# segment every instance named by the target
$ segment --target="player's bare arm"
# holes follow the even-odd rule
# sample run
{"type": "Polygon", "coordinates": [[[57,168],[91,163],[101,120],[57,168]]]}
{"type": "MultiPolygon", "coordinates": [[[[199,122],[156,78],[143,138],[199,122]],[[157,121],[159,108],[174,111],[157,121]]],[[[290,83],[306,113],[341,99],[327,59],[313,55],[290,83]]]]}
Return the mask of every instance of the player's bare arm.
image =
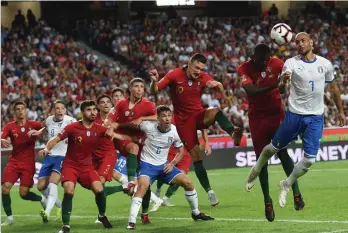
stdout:
{"type": "Polygon", "coordinates": [[[184,148],[183,146],[178,149],[178,152],[173,160],[169,163],[165,165],[164,166],[164,172],[167,173],[171,172],[174,166],[175,168],[176,164],[180,162],[184,156],[184,148]]]}
{"type": "Polygon", "coordinates": [[[150,79],[151,77],[150,92],[151,94],[155,94],[158,93],[159,89],[158,88],[157,83],[159,79],[159,75],[157,70],[155,69],[151,70],[150,71],[150,79]]]}
{"type": "Polygon", "coordinates": [[[201,129],[203,139],[205,143],[205,152],[207,156],[211,155],[212,151],[210,146],[209,144],[209,140],[208,133],[207,129],[203,129],[202,131],[201,129]]]}
{"type": "Polygon", "coordinates": [[[48,141],[47,145],[46,146],[43,150],[40,150],[38,154],[39,154],[40,158],[41,157],[45,156],[49,154],[51,149],[62,140],[57,136],[48,141]]]}
{"type": "Polygon", "coordinates": [[[281,77],[278,85],[278,89],[280,93],[280,94],[284,94],[287,88],[291,74],[290,72],[285,72],[281,77]]]}
{"type": "Polygon", "coordinates": [[[131,122],[134,125],[138,126],[144,121],[156,121],[157,119],[157,114],[153,114],[155,115],[141,117],[131,122]]]}
{"type": "Polygon", "coordinates": [[[45,127],[41,128],[40,130],[36,130],[34,129],[30,130],[27,134],[29,137],[34,136],[41,136],[44,132],[45,127]]]}
{"type": "Polygon", "coordinates": [[[335,82],[331,82],[333,83],[330,83],[328,88],[331,93],[332,93],[334,101],[339,113],[339,118],[340,124],[339,124],[341,127],[345,125],[346,121],[346,117],[344,111],[343,104],[342,106],[342,101],[340,95],[341,94],[339,89],[336,83],[335,82]]]}

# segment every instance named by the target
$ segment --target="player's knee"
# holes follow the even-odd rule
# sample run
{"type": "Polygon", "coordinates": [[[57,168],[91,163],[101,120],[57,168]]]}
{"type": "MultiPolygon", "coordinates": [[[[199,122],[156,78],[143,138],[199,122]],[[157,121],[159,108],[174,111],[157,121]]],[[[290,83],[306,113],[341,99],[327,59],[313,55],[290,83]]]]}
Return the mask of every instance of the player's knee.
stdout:
{"type": "Polygon", "coordinates": [[[3,184],[2,187],[2,193],[5,194],[9,194],[11,189],[11,187],[5,184],[3,184]]]}
{"type": "Polygon", "coordinates": [[[138,145],[134,143],[131,143],[127,145],[127,151],[132,154],[137,155],[139,151],[139,147],[138,145]]]}
{"type": "Polygon", "coordinates": [[[93,182],[92,185],[92,190],[94,193],[98,193],[103,192],[103,187],[101,182],[97,181],[95,182],[93,182]]]}
{"type": "Polygon", "coordinates": [[[75,187],[73,183],[69,182],[64,182],[63,186],[64,188],[64,193],[67,194],[74,195],[74,191],[75,187]]]}
{"type": "Polygon", "coordinates": [[[106,181],[106,180],[103,176],[99,176],[101,182],[103,185],[106,181]]]}
{"type": "Polygon", "coordinates": [[[42,191],[46,189],[47,187],[46,182],[44,180],[40,179],[39,180],[37,185],[37,189],[40,191],[42,191]]]}
{"type": "Polygon", "coordinates": [[[27,188],[20,188],[19,193],[20,197],[25,200],[27,200],[27,194],[29,193],[29,189],[27,188]]]}
{"type": "Polygon", "coordinates": [[[204,124],[206,125],[210,125],[214,123],[217,113],[221,111],[220,108],[214,107],[212,107],[208,109],[205,114],[204,120],[204,124]]]}
{"type": "Polygon", "coordinates": [[[197,144],[194,148],[189,151],[189,152],[191,156],[193,161],[197,161],[201,160],[200,150],[198,145],[197,144]]]}
{"type": "Polygon", "coordinates": [[[192,180],[187,177],[183,180],[182,185],[185,191],[190,191],[194,190],[194,186],[192,180]]]}

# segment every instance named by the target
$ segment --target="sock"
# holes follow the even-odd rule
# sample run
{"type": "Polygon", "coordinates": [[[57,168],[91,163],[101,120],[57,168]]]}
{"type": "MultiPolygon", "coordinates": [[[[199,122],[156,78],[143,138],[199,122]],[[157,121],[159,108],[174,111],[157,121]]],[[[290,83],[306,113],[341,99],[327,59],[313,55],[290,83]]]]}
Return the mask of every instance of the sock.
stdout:
{"type": "Polygon", "coordinates": [[[62,201],[58,199],[58,196],[55,203],[55,206],[58,208],[62,208],[62,201]]]}
{"type": "Polygon", "coordinates": [[[261,170],[260,175],[259,173],[259,178],[262,190],[264,197],[264,201],[267,202],[272,202],[272,200],[269,193],[269,189],[268,174],[268,164],[266,163],[261,170]]]}
{"type": "Polygon", "coordinates": [[[5,212],[7,216],[12,216],[11,201],[11,199],[10,194],[6,194],[2,193],[2,204],[5,212]]]}
{"type": "Polygon", "coordinates": [[[207,192],[211,190],[210,182],[209,181],[206,170],[203,165],[203,161],[201,160],[197,161],[194,161],[194,169],[197,177],[200,183],[205,190],[207,192]]]}
{"type": "Polygon", "coordinates": [[[168,199],[173,195],[174,195],[177,190],[178,190],[179,186],[177,185],[170,185],[167,190],[165,195],[168,199]]]}
{"type": "Polygon", "coordinates": [[[303,159],[296,164],[292,172],[288,178],[286,179],[286,183],[290,186],[300,177],[304,175],[315,162],[315,158],[308,158],[304,157],[303,159]]]}
{"type": "Polygon", "coordinates": [[[136,219],[141,205],[142,203],[142,198],[138,197],[133,197],[132,200],[132,202],[130,210],[130,214],[128,220],[129,223],[136,223],[136,219]]]}
{"type": "Polygon", "coordinates": [[[40,192],[47,198],[49,194],[49,189],[47,186],[47,188],[41,191],[40,192]]]}
{"type": "Polygon", "coordinates": [[[134,175],[136,171],[137,167],[137,156],[133,154],[129,153],[127,159],[127,166],[126,164],[127,168],[128,176],[128,181],[133,181],[134,179],[134,175]]]}
{"type": "Polygon", "coordinates": [[[51,211],[53,208],[55,204],[56,200],[58,197],[58,187],[55,183],[51,183],[51,181],[48,186],[49,194],[49,196],[47,198],[46,210],[45,210],[48,215],[50,216],[51,211]]]}
{"type": "Polygon", "coordinates": [[[41,201],[42,199],[42,197],[32,192],[29,192],[25,195],[20,197],[24,200],[37,201],[41,201]]]}
{"type": "Polygon", "coordinates": [[[198,208],[198,196],[196,191],[195,189],[192,191],[186,191],[185,189],[185,196],[190,205],[192,213],[195,215],[198,215],[200,212],[198,208]]]}
{"type": "Polygon", "coordinates": [[[269,159],[270,158],[277,152],[271,144],[268,144],[268,145],[264,147],[261,153],[259,158],[256,163],[253,169],[257,172],[261,172],[261,170],[264,165],[269,159]]]}
{"type": "Polygon", "coordinates": [[[128,183],[128,177],[123,174],[121,174],[121,178],[120,178],[119,182],[123,185],[127,183],[128,183]]]}
{"type": "Polygon", "coordinates": [[[62,205],[62,219],[63,225],[65,225],[69,226],[70,224],[70,217],[72,209],[72,200],[73,196],[72,194],[68,194],[64,193],[64,195],[62,205]]]}
{"type": "Polygon", "coordinates": [[[117,192],[119,192],[123,191],[123,187],[120,185],[118,186],[108,186],[104,188],[104,192],[106,196],[113,194],[117,192]]]}
{"type": "Polygon", "coordinates": [[[143,214],[147,214],[148,212],[149,207],[150,203],[151,195],[151,191],[152,190],[148,189],[145,194],[142,201],[142,212],[143,214]]]}
{"type": "Polygon", "coordinates": [[[160,190],[164,183],[165,182],[163,182],[159,180],[157,182],[157,190],[160,190]]]}
{"type": "Polygon", "coordinates": [[[104,191],[97,193],[95,193],[95,200],[98,207],[99,215],[101,217],[105,216],[106,208],[106,197],[104,193],[104,191]]]}
{"type": "MultiPolygon", "coordinates": [[[[280,159],[283,169],[288,177],[292,172],[294,168],[294,163],[287,151],[287,149],[283,149],[277,153],[279,159],[280,159]]],[[[299,182],[295,181],[292,186],[293,194],[294,196],[299,195],[301,194],[298,183],[299,182]]]]}
{"type": "Polygon", "coordinates": [[[234,132],[234,127],[230,120],[224,115],[222,111],[220,111],[216,114],[215,119],[217,123],[218,121],[218,123],[222,129],[230,135],[234,132]]]}
{"type": "Polygon", "coordinates": [[[160,198],[156,196],[152,191],[151,193],[151,197],[150,198],[153,203],[158,203],[160,200],[160,198]]]}

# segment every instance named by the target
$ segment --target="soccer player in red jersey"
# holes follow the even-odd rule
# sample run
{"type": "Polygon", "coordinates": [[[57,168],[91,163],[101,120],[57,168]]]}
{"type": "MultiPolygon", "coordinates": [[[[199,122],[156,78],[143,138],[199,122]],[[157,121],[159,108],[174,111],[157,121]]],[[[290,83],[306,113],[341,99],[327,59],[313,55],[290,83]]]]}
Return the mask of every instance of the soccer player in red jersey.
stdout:
{"type": "Polygon", "coordinates": [[[35,142],[37,138],[36,136],[28,137],[28,132],[33,129],[40,130],[42,126],[40,122],[29,120],[27,120],[27,112],[26,103],[19,101],[14,103],[13,110],[14,110],[15,120],[6,124],[2,130],[1,139],[1,144],[3,148],[8,148],[13,145],[12,153],[7,165],[6,166],[2,178],[2,204],[7,217],[6,221],[0,225],[4,226],[13,224],[13,219],[11,205],[10,191],[16,181],[20,178],[19,196],[24,200],[27,200],[40,202],[44,208],[46,203],[46,198],[29,191],[34,183],[33,178],[35,174],[35,142]],[[9,137],[10,141],[6,139],[9,137]]]}
{"type": "MultiPolygon", "coordinates": [[[[125,90],[119,87],[117,87],[112,90],[112,100],[114,104],[115,107],[119,101],[125,98],[125,90]]],[[[115,114],[114,108],[114,106],[111,110],[111,113],[115,114]]]]}
{"type": "MultiPolygon", "coordinates": [[[[245,62],[238,67],[238,73],[242,85],[248,96],[249,108],[248,113],[250,129],[255,152],[257,159],[258,159],[264,147],[269,144],[280,125],[285,115],[282,106],[280,93],[284,93],[284,84],[279,82],[278,78],[281,73],[284,64],[282,60],[271,57],[271,50],[266,44],[259,44],[255,47],[252,60],[245,62]]],[[[267,162],[262,169],[259,178],[264,197],[265,207],[265,215],[268,221],[273,222],[275,215],[273,208],[272,200],[269,193],[267,162]]],[[[290,175],[294,167],[293,162],[286,149],[284,149],[278,152],[278,156],[281,161],[284,170],[287,175],[290,175]]],[[[294,206],[297,211],[304,207],[304,203],[296,181],[292,186],[294,197],[294,206]]]]}
{"type": "Polygon", "coordinates": [[[72,209],[72,200],[76,184],[78,181],[85,189],[91,189],[95,194],[96,203],[99,211],[98,220],[103,224],[105,228],[111,228],[112,226],[105,215],[106,205],[106,200],[102,184],[99,177],[92,164],[92,153],[102,138],[106,137],[111,141],[113,137],[120,140],[131,139],[131,138],[125,135],[114,133],[112,129],[108,130],[103,126],[94,123],[97,113],[95,102],[90,100],[86,100],[81,103],[80,108],[83,115],[83,120],[66,126],[62,132],[48,142],[45,149],[39,152],[40,156],[49,154],[51,149],[60,141],[68,138],[68,147],[66,156],[62,166],[61,178],[62,177],[61,183],[64,189],[64,195],[62,205],[62,220],[64,225],[59,233],[65,233],[70,232],[70,216],[72,209]]]}
{"type": "MultiPolygon", "coordinates": [[[[142,121],[149,120],[156,121],[157,119],[156,106],[150,101],[144,98],[143,98],[145,91],[145,83],[143,79],[139,78],[134,78],[129,82],[130,97],[119,101],[115,107],[115,114],[109,117],[113,124],[113,128],[115,128],[116,132],[138,138],[142,138],[146,135],[141,130],[133,126],[139,126],[142,121]]],[[[132,195],[135,186],[133,182],[137,166],[137,156],[140,155],[142,145],[133,142],[129,140],[117,140],[115,146],[123,156],[127,156],[127,165],[128,179],[129,183],[127,192],[132,195]]],[[[147,214],[151,195],[151,190],[149,189],[145,195],[142,204],[142,208],[143,214],[141,215],[143,224],[149,223],[147,214]]]]}
{"type": "Polygon", "coordinates": [[[206,129],[216,121],[234,140],[235,144],[239,144],[243,131],[235,129],[233,125],[219,108],[203,108],[201,102],[201,94],[206,87],[210,88],[214,88],[221,92],[225,97],[223,85],[204,72],[207,62],[207,58],[202,54],[194,54],[190,59],[188,65],[181,68],[176,68],[168,73],[158,82],[159,76],[157,70],[150,70],[150,76],[152,80],[151,85],[151,92],[154,94],[168,86],[169,85],[174,109],[174,116],[178,133],[186,148],[192,156],[195,172],[201,184],[207,193],[210,202],[212,206],[216,206],[219,202],[215,194],[210,185],[206,170],[201,159],[197,130],[206,129]]]}

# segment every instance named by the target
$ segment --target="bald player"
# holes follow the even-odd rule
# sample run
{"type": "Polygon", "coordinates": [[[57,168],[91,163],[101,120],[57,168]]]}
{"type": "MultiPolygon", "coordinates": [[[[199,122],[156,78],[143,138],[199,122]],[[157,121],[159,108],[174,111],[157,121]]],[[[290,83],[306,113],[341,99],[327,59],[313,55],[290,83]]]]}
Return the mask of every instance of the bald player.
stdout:
{"type": "Polygon", "coordinates": [[[260,157],[256,164],[251,170],[247,178],[246,189],[250,191],[254,185],[263,166],[275,153],[284,148],[294,139],[300,134],[303,144],[304,156],[295,166],[292,172],[287,179],[280,181],[280,188],[279,203],[280,207],[284,207],[286,203],[286,198],[291,185],[300,177],[304,175],[315,162],[319,148],[324,124],[324,95],[325,83],[333,82],[335,78],[333,66],[330,61],[313,53],[313,41],[307,33],[301,32],[296,35],[295,40],[299,55],[291,58],[286,61],[281,74],[281,82],[286,85],[290,81],[289,108],[281,125],[269,145],[265,146],[261,153],[260,157]]]}

